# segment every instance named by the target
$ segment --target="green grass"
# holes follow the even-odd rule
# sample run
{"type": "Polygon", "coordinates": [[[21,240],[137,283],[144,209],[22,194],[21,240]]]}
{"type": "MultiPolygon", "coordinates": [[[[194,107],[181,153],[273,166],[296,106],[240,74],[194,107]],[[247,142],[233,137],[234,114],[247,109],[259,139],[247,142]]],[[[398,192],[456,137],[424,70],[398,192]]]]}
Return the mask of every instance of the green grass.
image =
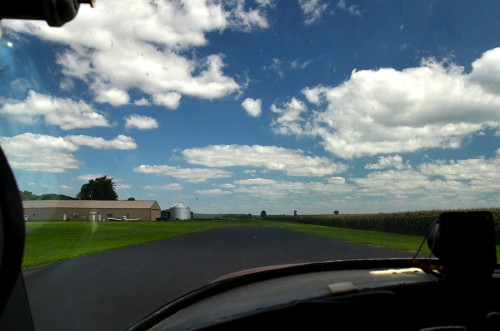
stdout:
{"type": "MultiPolygon", "coordinates": [[[[406,251],[416,251],[424,238],[420,236],[405,235],[372,231],[329,227],[325,226],[284,222],[256,220],[207,220],[202,221],[135,222],[26,222],[26,241],[23,268],[29,268],[96,253],[133,245],[160,240],[225,226],[246,225],[252,225],[269,226],[321,236],[406,251]]],[[[423,254],[429,253],[427,245],[423,245],[423,254]]],[[[497,255],[500,256],[499,246],[497,246],[497,255]]]]}
{"type": "MultiPolygon", "coordinates": [[[[420,246],[423,240],[423,236],[419,236],[399,234],[385,232],[339,228],[324,226],[299,223],[283,222],[268,222],[270,226],[276,226],[294,231],[298,231],[315,235],[349,241],[362,244],[378,246],[398,250],[405,251],[416,252],[420,246]]],[[[425,257],[430,253],[426,241],[422,246],[420,256],[425,257]]],[[[497,263],[500,263],[500,245],[496,245],[497,263]]]]}
{"type": "Polygon", "coordinates": [[[26,222],[26,235],[25,252],[23,262],[23,268],[29,268],[90,254],[148,242],[171,238],[177,236],[206,230],[217,227],[217,223],[203,222],[190,223],[186,222],[170,222],[166,223],[148,222],[129,222],[125,223],[115,222],[26,222]]]}
{"type": "MultiPolygon", "coordinates": [[[[276,226],[289,230],[302,232],[325,237],[338,239],[369,245],[379,246],[404,251],[416,251],[420,245],[424,237],[373,231],[349,229],[297,223],[284,223],[272,224],[269,225],[276,226]]],[[[426,245],[425,244],[422,249],[422,253],[430,253],[426,245]]]]}

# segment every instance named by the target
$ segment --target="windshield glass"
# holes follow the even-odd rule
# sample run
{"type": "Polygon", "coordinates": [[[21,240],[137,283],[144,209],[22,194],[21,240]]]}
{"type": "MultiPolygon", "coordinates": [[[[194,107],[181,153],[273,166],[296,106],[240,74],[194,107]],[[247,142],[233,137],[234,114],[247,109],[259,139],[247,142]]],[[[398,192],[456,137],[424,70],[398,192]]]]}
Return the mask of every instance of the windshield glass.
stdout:
{"type": "Polygon", "coordinates": [[[51,27],[44,21],[2,20],[3,34],[0,45],[0,144],[15,174],[24,205],[27,239],[23,269],[36,327],[41,330],[120,329],[168,301],[231,272],[268,265],[332,260],[413,256],[429,224],[444,210],[488,209],[498,217],[500,182],[500,2],[486,1],[232,0],[226,1],[102,0],[93,8],[82,4],[75,19],[61,27],[51,27]]]}

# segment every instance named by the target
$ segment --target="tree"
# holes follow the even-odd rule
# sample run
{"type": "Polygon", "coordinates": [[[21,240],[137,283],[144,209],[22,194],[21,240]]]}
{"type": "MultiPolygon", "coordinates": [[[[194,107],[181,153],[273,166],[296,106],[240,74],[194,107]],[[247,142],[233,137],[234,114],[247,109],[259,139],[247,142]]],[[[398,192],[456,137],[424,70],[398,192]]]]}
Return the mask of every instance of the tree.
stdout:
{"type": "Polygon", "coordinates": [[[334,212],[335,215],[338,215],[339,213],[338,209],[337,211],[336,209],[334,212]]]}
{"type": "Polygon", "coordinates": [[[264,210],[262,211],[261,212],[261,218],[265,218],[267,216],[267,212],[264,210]]]}
{"type": "Polygon", "coordinates": [[[130,197],[126,200],[129,201],[135,201],[136,199],[134,197],[130,197]]]}
{"type": "Polygon", "coordinates": [[[52,193],[48,194],[44,194],[40,196],[40,200],[76,200],[75,198],[61,194],[57,194],[52,193]]]}
{"type": "Polygon", "coordinates": [[[34,200],[75,200],[75,198],[61,194],[50,193],[48,194],[36,195],[29,191],[20,191],[21,198],[23,201],[34,200]]]}
{"type": "Polygon", "coordinates": [[[28,200],[39,200],[39,197],[31,192],[29,191],[20,191],[20,194],[21,198],[23,201],[28,200]]]}
{"type": "Polygon", "coordinates": [[[298,211],[294,210],[294,216],[297,216],[297,212],[298,211]]]}
{"type": "Polygon", "coordinates": [[[113,178],[107,178],[107,176],[104,176],[93,179],[89,180],[90,181],[82,186],[80,192],[76,195],[77,199],[84,200],[117,200],[118,196],[114,189],[115,185],[113,178]]]}

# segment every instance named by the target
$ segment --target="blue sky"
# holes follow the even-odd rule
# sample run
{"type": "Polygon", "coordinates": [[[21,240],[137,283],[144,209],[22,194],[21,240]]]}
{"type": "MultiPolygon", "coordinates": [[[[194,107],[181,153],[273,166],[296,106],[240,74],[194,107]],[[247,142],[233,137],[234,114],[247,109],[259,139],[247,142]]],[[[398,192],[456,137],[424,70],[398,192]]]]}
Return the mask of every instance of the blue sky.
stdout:
{"type": "Polygon", "coordinates": [[[0,41],[0,143],[14,170],[20,188],[37,194],[58,193],[75,196],[86,181],[104,174],[114,178],[119,198],[154,199],[165,209],[182,200],[196,212],[214,213],[293,214],[332,213],[335,209],[345,213],[377,212],[431,209],[498,207],[500,186],[500,32],[500,4],[494,1],[284,1],[262,0],[203,1],[195,0],[176,1],[100,0],[94,9],[82,4],[78,16],[61,28],[50,28],[45,22],[2,20],[4,36],[0,41]]]}

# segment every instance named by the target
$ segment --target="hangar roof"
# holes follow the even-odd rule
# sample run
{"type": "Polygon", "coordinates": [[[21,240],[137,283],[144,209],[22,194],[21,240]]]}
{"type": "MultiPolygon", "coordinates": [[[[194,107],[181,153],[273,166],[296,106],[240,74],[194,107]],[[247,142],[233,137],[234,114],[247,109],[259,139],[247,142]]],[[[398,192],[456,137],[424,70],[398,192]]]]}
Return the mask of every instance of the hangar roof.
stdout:
{"type": "Polygon", "coordinates": [[[154,200],[119,201],[87,200],[32,200],[28,201],[23,201],[23,208],[72,208],[76,209],[81,208],[91,208],[114,209],[160,209],[158,203],[154,200]]]}

